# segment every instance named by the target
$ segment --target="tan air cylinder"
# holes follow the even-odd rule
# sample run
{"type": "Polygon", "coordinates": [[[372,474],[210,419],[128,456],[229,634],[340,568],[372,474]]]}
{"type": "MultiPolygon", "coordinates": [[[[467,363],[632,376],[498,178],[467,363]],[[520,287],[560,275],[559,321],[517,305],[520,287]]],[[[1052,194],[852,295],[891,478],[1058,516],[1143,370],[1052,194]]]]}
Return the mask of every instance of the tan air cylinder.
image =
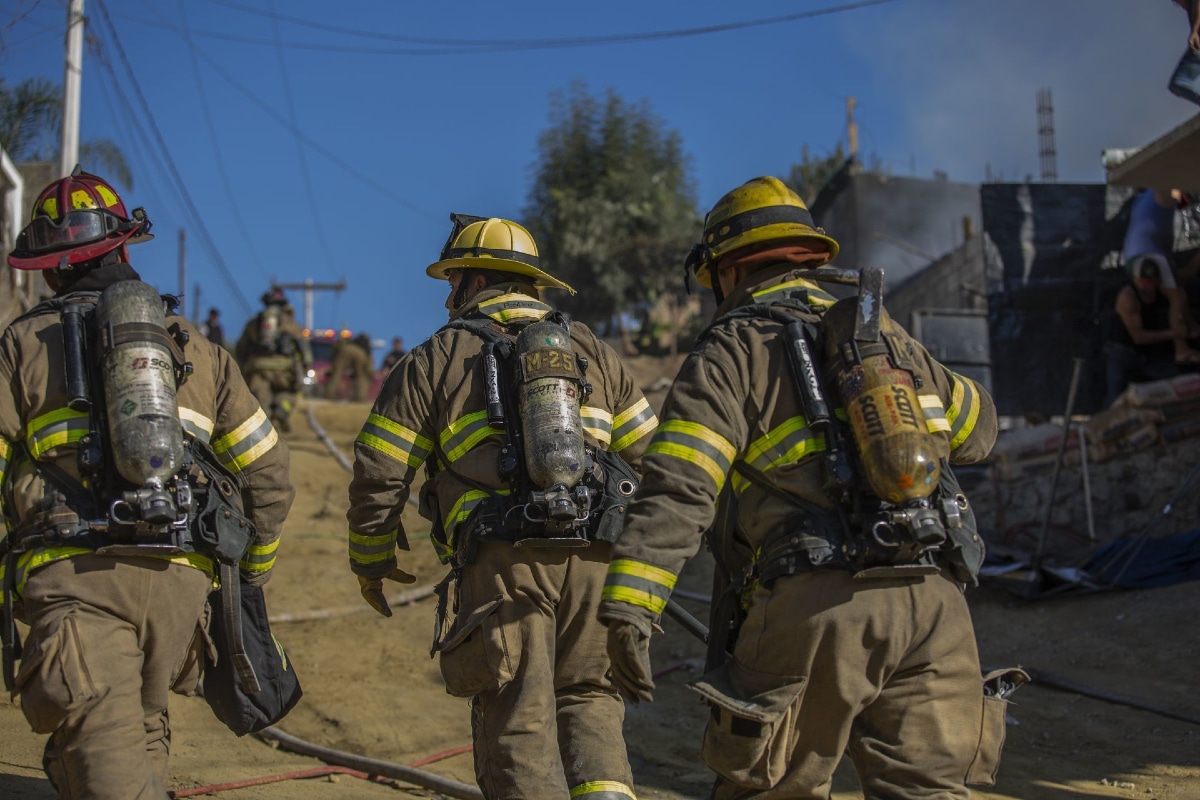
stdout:
{"type": "Polygon", "coordinates": [[[940,474],[937,441],[928,431],[910,371],[894,367],[887,353],[869,355],[856,363],[845,357],[853,336],[856,298],[847,298],[837,303],[827,311],[822,320],[822,336],[825,357],[836,366],[834,371],[838,393],[848,416],[852,435],[859,455],[864,478],[878,497],[896,504],[928,497],[938,485],[940,474]]]}
{"type": "Polygon", "coordinates": [[[582,377],[567,330],[560,324],[542,321],[526,327],[517,338],[515,352],[518,359],[520,382],[517,388],[523,432],[523,447],[528,477],[537,488],[547,489],[558,484],[570,489],[582,478],[585,464],[584,440],[580,413],[582,377]]]}
{"type": "Polygon", "coordinates": [[[165,342],[168,338],[163,300],[152,287],[142,281],[129,280],[116,283],[104,290],[97,303],[96,316],[104,347],[101,364],[110,447],[115,467],[123,478],[138,486],[161,486],[180,469],[183,452],[182,430],[177,407],[175,368],[171,353],[165,342]]]}

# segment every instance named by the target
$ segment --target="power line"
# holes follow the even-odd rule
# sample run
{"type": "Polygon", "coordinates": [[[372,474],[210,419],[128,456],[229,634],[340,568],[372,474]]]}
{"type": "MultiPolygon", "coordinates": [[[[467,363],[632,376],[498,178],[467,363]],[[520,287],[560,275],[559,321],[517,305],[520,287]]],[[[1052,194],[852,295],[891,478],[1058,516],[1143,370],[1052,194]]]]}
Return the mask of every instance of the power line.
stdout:
{"type": "Polygon", "coordinates": [[[197,55],[228,83],[286,129],[291,131],[313,150],[327,158],[348,174],[366,185],[417,214],[432,220],[441,221],[441,217],[432,213],[413,202],[397,194],[389,188],[357,170],[350,164],[294,126],[278,112],[235,78],[214,59],[201,50],[197,48],[197,55]]]}
{"type": "Polygon", "coordinates": [[[244,313],[251,314],[251,307],[216,245],[191,197],[186,185],[171,156],[130,63],[103,0],[96,0],[97,4],[138,101],[144,116],[148,123],[179,194],[191,215],[193,224],[199,232],[209,254],[244,313]]]}
{"type": "MultiPolygon", "coordinates": [[[[297,133],[300,129],[283,50],[280,44],[278,21],[272,17],[272,29],[276,44],[276,49],[287,108],[298,156],[306,196],[314,224],[314,231],[325,260],[327,269],[331,272],[334,261],[327,239],[322,219],[316,204],[316,196],[312,183],[303,142],[297,133]]],[[[272,13],[275,9],[274,0],[268,0],[272,13]]]]}
{"type": "Polygon", "coordinates": [[[190,62],[195,77],[201,108],[209,138],[216,158],[218,172],[226,198],[233,212],[235,223],[250,255],[251,259],[264,281],[269,282],[269,278],[246,227],[243,215],[239,212],[237,198],[224,165],[225,161],[216,131],[202,76],[196,56],[195,46],[187,32],[189,28],[185,0],[180,0],[179,4],[190,62]]]}
{"type": "MultiPolygon", "coordinates": [[[[420,41],[454,43],[450,46],[433,48],[369,48],[358,45],[344,45],[298,42],[281,42],[279,46],[295,49],[350,53],[362,55],[385,55],[427,57],[599,46],[678,39],[764,26],[783,24],[890,3],[897,0],[863,0],[856,2],[765,18],[690,28],[637,33],[533,39],[491,40],[447,40],[425,39],[346,28],[288,16],[278,16],[280,20],[317,28],[328,32],[367,38],[388,38],[398,41],[420,41]]],[[[259,45],[276,46],[274,41],[214,31],[193,31],[195,36],[259,45]]],[[[134,17],[125,17],[135,23],[178,31],[177,27],[134,17]]],[[[221,2],[249,13],[268,16],[272,13],[221,2]]]]}

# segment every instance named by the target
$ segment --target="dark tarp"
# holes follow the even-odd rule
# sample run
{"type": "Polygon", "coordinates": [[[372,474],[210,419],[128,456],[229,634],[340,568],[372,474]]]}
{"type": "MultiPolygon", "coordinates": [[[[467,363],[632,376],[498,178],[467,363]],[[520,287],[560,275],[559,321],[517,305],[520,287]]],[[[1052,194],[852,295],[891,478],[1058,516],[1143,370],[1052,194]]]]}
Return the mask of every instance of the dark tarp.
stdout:
{"type": "Polygon", "coordinates": [[[1097,550],[1082,569],[1099,583],[1127,589],[1149,588],[1200,579],[1200,527],[1186,532],[1164,537],[1122,537],[1097,550]]]}

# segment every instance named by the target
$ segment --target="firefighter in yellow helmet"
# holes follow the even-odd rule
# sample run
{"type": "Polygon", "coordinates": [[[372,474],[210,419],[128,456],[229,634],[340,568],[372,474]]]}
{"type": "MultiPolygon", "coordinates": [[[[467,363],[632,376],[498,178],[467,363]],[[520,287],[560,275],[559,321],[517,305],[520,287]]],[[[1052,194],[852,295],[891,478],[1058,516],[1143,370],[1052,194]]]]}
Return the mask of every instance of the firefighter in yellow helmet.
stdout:
{"type": "MultiPolygon", "coordinates": [[[[205,647],[206,602],[213,587],[216,561],[198,541],[222,536],[212,519],[175,500],[189,486],[198,504],[212,499],[191,472],[163,467],[157,493],[131,482],[128,460],[146,452],[146,441],[181,443],[198,463],[214,457],[235,474],[246,514],[258,531],[240,564],[242,581],[261,585],[273,569],[281,528],[293,498],[286,447],[247,388],[233,360],[139,278],[129,261],[128,245],[149,239],[150,222],[141,208],[129,211],[107,180],[78,170],[43,190],[7,264],[17,270],[40,270],[55,294],[12,322],[0,339],[0,479],[7,536],[0,543],[5,679],[35,733],[48,735],[43,766],[59,798],[160,800],[167,796],[169,750],[168,695],[196,691],[205,647]],[[13,613],[31,626],[22,647],[17,649],[11,622],[13,613]],[[173,372],[168,335],[186,361],[173,372]],[[129,359],[123,372],[114,351],[152,354],[129,359]],[[20,668],[13,680],[11,656],[20,654],[20,668]],[[145,321],[128,322],[135,310],[145,321]],[[162,383],[145,380],[157,371],[162,383]]],[[[172,452],[168,446],[154,451],[154,458],[172,452]]]]}
{"type": "MultiPolygon", "coordinates": [[[[708,671],[691,685],[711,706],[701,752],[718,777],[713,798],[827,798],[835,768],[846,751],[855,763],[865,796],[906,800],[969,797],[963,781],[976,761],[985,703],[973,629],[962,591],[982,557],[982,546],[964,521],[966,501],[929,484],[922,499],[890,503],[872,495],[851,430],[837,420],[841,384],[825,379],[827,409],[811,400],[804,380],[827,374],[841,348],[821,349],[825,339],[839,333],[823,319],[845,315],[812,277],[838,254],[838,242],[816,226],[801,199],[776,178],[763,176],[730,191],[714,205],[687,266],[719,299],[715,319],[677,376],[662,409],[663,418],[643,458],[643,479],[613,553],[598,615],[607,623],[614,678],[631,702],[653,699],[648,641],[684,564],[717,519],[710,544],[718,566],[708,671]],[[806,376],[792,366],[788,351],[799,339],[812,355],[806,376]]],[[[996,435],[996,413],[983,388],[939,364],[885,314],[880,343],[862,345],[859,372],[837,361],[838,373],[869,380],[862,367],[874,357],[894,360],[880,375],[917,393],[909,408],[913,434],[949,463],[972,463],[986,456],[996,435]]],[[[1001,733],[1003,713],[988,720],[1001,733]]]]}
{"type": "Polygon", "coordinates": [[[454,584],[453,608],[439,607],[434,646],[448,693],[471,699],[476,775],[488,800],[561,797],[583,800],[625,800],[636,796],[622,736],[623,702],[609,679],[604,628],[594,617],[622,513],[637,481],[635,469],[656,422],[654,413],[615,353],[582,324],[569,321],[540,298],[545,289],[574,290],[542,269],[535,242],[525,228],[508,220],[451,215],[455,227],[440,257],[425,273],[448,282],[449,323],[399,359],[389,374],[355,445],[355,473],[349,489],[349,557],[366,601],[382,615],[392,615],[383,591],[384,580],[406,583],[415,579],[399,566],[396,552],[409,550],[400,517],[419,466],[427,466],[419,509],[432,523],[431,539],[454,584]]]}

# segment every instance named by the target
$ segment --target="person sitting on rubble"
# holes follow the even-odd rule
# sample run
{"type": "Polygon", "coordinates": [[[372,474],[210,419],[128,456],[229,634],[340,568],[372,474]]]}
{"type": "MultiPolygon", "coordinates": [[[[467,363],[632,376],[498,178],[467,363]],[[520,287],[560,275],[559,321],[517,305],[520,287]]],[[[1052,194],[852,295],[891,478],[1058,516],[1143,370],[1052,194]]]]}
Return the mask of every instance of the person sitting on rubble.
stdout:
{"type": "Polygon", "coordinates": [[[1168,338],[1172,342],[1175,364],[1192,365],[1200,364],[1200,352],[1189,344],[1188,339],[1200,336],[1200,327],[1191,316],[1187,294],[1181,280],[1195,275],[1200,265],[1199,256],[1179,270],[1178,279],[1172,262],[1175,240],[1175,214],[1182,196],[1177,190],[1161,189],[1144,189],[1134,198],[1130,212],[1130,219],[1124,241],[1124,260],[1131,279],[1135,279],[1139,265],[1148,261],[1158,266],[1159,292],[1165,296],[1169,307],[1168,326],[1173,335],[1168,338]]]}
{"type": "Polygon", "coordinates": [[[1163,280],[1159,262],[1150,258],[1142,258],[1133,267],[1134,273],[1131,281],[1120,290],[1115,301],[1115,319],[1110,327],[1105,345],[1106,361],[1106,406],[1110,405],[1129,383],[1172,378],[1181,372],[1175,345],[1178,334],[1171,324],[1170,301],[1163,290],[1163,280]]]}

